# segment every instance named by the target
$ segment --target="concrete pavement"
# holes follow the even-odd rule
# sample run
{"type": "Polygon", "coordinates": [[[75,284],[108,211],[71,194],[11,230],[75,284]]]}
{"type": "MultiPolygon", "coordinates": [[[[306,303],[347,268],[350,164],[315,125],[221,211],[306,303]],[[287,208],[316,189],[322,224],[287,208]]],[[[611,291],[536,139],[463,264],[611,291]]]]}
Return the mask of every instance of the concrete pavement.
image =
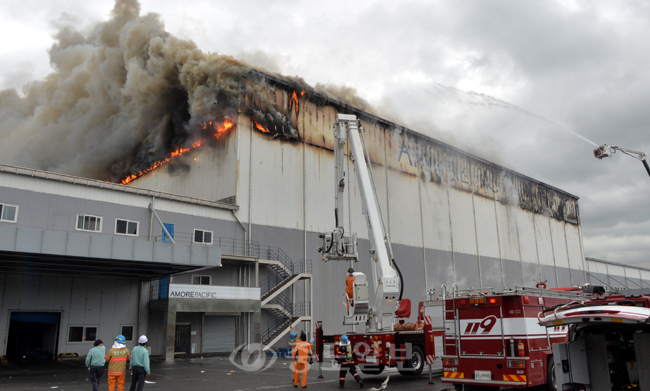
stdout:
{"type": "MultiPolygon", "coordinates": [[[[151,365],[152,373],[144,390],[215,391],[294,390],[291,378],[290,359],[278,358],[273,362],[270,358],[266,358],[260,370],[252,372],[246,371],[239,357],[236,365],[230,362],[229,357],[211,357],[207,358],[176,359],[172,363],[153,359],[151,365]]],[[[0,364],[0,391],[39,390],[74,391],[87,391],[92,390],[88,373],[82,359],[77,361],[73,360],[39,362],[37,361],[0,364]]],[[[428,385],[428,376],[426,372],[418,377],[404,377],[392,369],[379,375],[372,376],[361,374],[364,380],[366,390],[372,387],[379,388],[389,373],[390,377],[387,389],[398,391],[415,389],[437,391],[448,388],[440,382],[439,376],[434,377],[434,385],[428,385]]],[[[338,371],[330,370],[323,371],[324,379],[318,379],[318,365],[316,364],[308,372],[307,390],[338,390],[338,371]]],[[[352,390],[358,389],[357,383],[348,374],[346,378],[346,389],[352,390]]],[[[100,390],[108,390],[106,372],[101,380],[100,390]]],[[[131,376],[127,373],[125,385],[127,391],[130,384],[131,376]]]]}

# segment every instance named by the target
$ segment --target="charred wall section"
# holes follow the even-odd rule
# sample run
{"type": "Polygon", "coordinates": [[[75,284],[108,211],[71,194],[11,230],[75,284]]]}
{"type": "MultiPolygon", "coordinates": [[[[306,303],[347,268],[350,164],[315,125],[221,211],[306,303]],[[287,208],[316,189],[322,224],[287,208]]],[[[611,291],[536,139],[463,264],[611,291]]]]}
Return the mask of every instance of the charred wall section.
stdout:
{"type": "Polygon", "coordinates": [[[248,91],[256,91],[244,100],[243,112],[249,116],[255,129],[274,139],[295,142],[299,142],[333,151],[333,136],[331,130],[337,113],[355,114],[361,119],[370,156],[373,163],[404,174],[418,177],[425,182],[432,182],[470,193],[576,225],[580,224],[578,204],[578,197],[526,176],[478,157],[394,123],[390,122],[346,104],[295,80],[285,79],[252,70],[247,77],[248,91]]]}

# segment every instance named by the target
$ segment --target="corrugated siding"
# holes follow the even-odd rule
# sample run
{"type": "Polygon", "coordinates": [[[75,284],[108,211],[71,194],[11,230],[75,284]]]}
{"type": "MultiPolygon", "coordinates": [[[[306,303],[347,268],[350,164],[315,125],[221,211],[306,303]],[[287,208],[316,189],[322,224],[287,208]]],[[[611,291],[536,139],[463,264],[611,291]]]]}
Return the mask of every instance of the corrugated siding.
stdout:
{"type": "Polygon", "coordinates": [[[236,318],[231,316],[204,316],[203,341],[203,352],[207,353],[214,352],[230,352],[234,350],[236,346],[235,325],[236,318]]]}

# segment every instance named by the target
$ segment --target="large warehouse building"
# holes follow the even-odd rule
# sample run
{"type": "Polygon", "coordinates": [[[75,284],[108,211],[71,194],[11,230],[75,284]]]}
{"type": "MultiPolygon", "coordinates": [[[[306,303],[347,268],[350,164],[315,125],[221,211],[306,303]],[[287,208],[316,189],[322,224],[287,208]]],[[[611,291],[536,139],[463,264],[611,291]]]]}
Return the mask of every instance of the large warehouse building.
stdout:
{"type": "MultiPolygon", "coordinates": [[[[394,252],[404,276],[404,296],[415,302],[427,299],[432,290],[455,283],[462,288],[532,286],[543,281],[552,287],[591,283],[634,288],[650,287],[650,270],[586,259],[582,245],[578,198],[570,194],[319,94],[289,81],[252,71],[242,84],[232,126],[214,144],[193,148],[154,169],[136,173],[124,185],[8,166],[0,166],[0,356],[16,358],[41,352],[85,354],[97,337],[107,340],[124,333],[131,346],[140,333],[150,336],[152,353],[173,359],[173,355],[231,351],[243,343],[280,344],[290,325],[312,331],[313,321],[322,320],[328,333],[350,331],[342,325],[344,280],[349,264],[320,262],[318,234],[334,228],[334,166],[332,126],[337,113],[356,114],[361,120],[394,252]],[[245,93],[255,84],[257,94],[245,93]]],[[[359,234],[361,261],[353,267],[371,276],[366,228],[357,184],[352,179],[346,189],[345,230],[359,234]]],[[[349,178],[354,178],[352,162],[348,161],[349,178]]]]}

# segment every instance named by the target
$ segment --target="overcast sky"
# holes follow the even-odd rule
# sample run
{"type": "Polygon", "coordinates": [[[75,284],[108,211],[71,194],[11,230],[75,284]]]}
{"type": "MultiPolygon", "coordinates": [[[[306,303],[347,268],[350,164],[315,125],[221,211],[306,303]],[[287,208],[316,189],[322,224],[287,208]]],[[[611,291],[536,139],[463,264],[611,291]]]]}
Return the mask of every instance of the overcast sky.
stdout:
{"type": "MultiPolygon", "coordinates": [[[[303,78],[310,84],[333,84],[355,88],[359,95],[402,124],[578,196],[586,256],[625,263],[650,261],[650,210],[647,198],[650,180],[640,161],[618,153],[602,162],[592,158],[593,143],[615,145],[650,152],[648,137],[650,88],[648,73],[650,52],[650,3],[643,1],[353,1],[295,1],[141,0],[142,14],[157,13],[171,34],[194,42],[204,51],[228,54],[272,71],[303,78]]],[[[109,18],[114,2],[110,0],[26,0],[0,2],[0,90],[14,88],[20,90],[25,82],[42,79],[51,71],[48,54],[58,25],[73,24],[79,29],[109,18]]]]}

